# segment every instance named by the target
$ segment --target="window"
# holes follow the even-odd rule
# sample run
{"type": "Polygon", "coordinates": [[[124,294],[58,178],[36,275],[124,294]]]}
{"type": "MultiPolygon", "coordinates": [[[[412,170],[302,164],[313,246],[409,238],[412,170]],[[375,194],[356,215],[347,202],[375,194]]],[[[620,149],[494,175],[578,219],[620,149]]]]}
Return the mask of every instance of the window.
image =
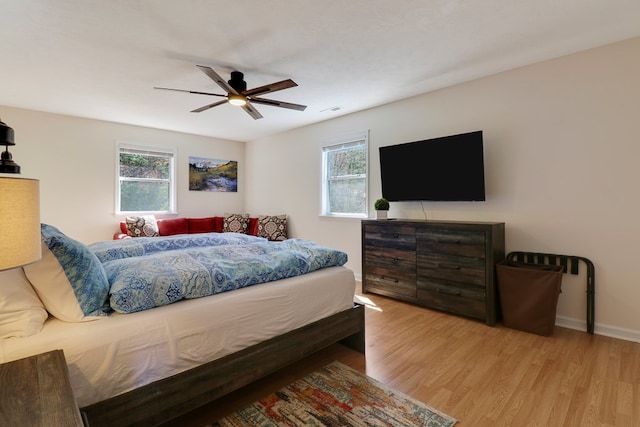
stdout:
{"type": "Polygon", "coordinates": [[[368,217],[367,190],[368,152],[368,131],[340,139],[322,148],[323,156],[322,214],[332,216],[368,217]]]}
{"type": "Polygon", "coordinates": [[[175,202],[175,149],[162,149],[118,143],[117,148],[117,201],[116,212],[125,213],[176,212],[175,202]]]}

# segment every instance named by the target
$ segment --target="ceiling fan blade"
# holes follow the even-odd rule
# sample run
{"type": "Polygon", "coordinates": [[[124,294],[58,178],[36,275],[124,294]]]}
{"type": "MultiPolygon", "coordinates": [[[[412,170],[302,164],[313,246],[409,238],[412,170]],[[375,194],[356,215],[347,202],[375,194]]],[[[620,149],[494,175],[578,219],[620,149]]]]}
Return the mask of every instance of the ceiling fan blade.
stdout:
{"type": "Polygon", "coordinates": [[[244,106],[240,107],[244,110],[256,120],[263,118],[263,116],[249,103],[251,102],[247,102],[244,106]]]}
{"type": "Polygon", "coordinates": [[[260,95],[277,91],[289,88],[298,86],[292,79],[288,79],[279,82],[273,83],[255,88],[244,91],[242,94],[246,96],[260,95]]]}
{"type": "Polygon", "coordinates": [[[238,94],[238,92],[229,85],[221,76],[217,74],[214,70],[207,66],[197,65],[197,67],[218,84],[222,88],[227,92],[234,94],[238,94]]]}
{"type": "Polygon", "coordinates": [[[278,107],[291,109],[300,111],[304,111],[308,106],[303,105],[274,100],[262,98],[258,98],[252,97],[250,102],[278,107]]]}
{"type": "Polygon", "coordinates": [[[224,101],[220,101],[206,105],[202,107],[192,110],[191,112],[197,113],[208,110],[208,109],[227,103],[227,100],[222,100],[224,101]]]}
{"type": "Polygon", "coordinates": [[[158,87],[154,87],[154,89],[163,90],[175,91],[179,92],[183,92],[192,94],[196,94],[214,96],[223,97],[227,97],[227,95],[223,95],[219,94],[204,92],[195,91],[179,89],[170,88],[158,87]]]}

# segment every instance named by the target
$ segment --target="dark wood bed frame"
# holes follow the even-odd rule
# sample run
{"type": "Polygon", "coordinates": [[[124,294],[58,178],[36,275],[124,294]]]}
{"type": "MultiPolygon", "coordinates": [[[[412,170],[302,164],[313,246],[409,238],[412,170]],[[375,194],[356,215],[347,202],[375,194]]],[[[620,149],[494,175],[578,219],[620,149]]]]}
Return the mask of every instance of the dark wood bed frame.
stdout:
{"type": "Polygon", "coordinates": [[[81,408],[84,424],[90,427],[143,425],[150,426],[161,424],[195,409],[248,384],[330,345],[339,342],[362,353],[365,353],[365,327],[364,306],[355,303],[354,307],[266,341],[184,372],[155,382],[109,399],[81,408]]]}

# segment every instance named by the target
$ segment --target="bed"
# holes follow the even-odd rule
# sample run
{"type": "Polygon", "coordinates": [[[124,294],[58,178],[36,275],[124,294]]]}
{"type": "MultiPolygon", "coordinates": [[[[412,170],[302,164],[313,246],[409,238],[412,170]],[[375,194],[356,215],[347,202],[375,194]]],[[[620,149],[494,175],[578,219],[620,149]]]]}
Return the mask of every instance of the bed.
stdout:
{"type": "MultiPolygon", "coordinates": [[[[71,385],[84,418],[90,426],[113,425],[155,425],[177,417],[331,344],[341,342],[364,353],[364,308],[353,303],[355,281],[353,273],[340,261],[332,265],[311,265],[337,254],[328,248],[320,248],[324,255],[318,256],[313,243],[312,262],[295,261],[297,266],[309,264],[311,271],[293,275],[290,267],[268,268],[259,274],[261,279],[243,279],[240,288],[225,289],[230,281],[217,271],[213,285],[186,267],[184,261],[167,261],[167,256],[176,256],[186,250],[196,257],[218,253],[225,256],[249,245],[254,252],[286,242],[272,243],[229,235],[223,243],[217,238],[205,243],[208,236],[172,237],[164,241],[156,240],[143,247],[144,240],[134,239],[86,247],[73,241],[91,261],[91,267],[75,268],[76,273],[102,269],[112,288],[119,281],[140,284],[132,278],[138,267],[127,269],[120,266],[156,259],[159,265],[177,263],[180,278],[186,283],[183,293],[171,291],[170,274],[163,274],[154,282],[156,286],[167,286],[160,292],[150,292],[143,298],[131,298],[115,312],[98,299],[79,298],[72,311],[54,298],[45,296],[47,285],[40,283],[58,276],[51,272],[51,266],[43,267],[54,255],[60,267],[65,262],[55,252],[61,238],[68,247],[69,239],[57,230],[43,229],[43,261],[24,268],[25,275],[50,313],[40,331],[29,336],[0,339],[0,363],[55,349],[63,349],[68,366],[71,385]],[[168,301],[167,292],[176,300],[168,301]],[[116,250],[120,243],[124,249],[116,250]]],[[[306,247],[307,242],[293,242],[276,248],[277,259],[288,245],[306,247]]],[[[269,255],[269,265],[280,265],[278,260],[269,255]]],[[[77,261],[78,253],[73,251],[72,258],[77,261]]],[[[93,288],[90,293],[101,293],[93,288]]]]}

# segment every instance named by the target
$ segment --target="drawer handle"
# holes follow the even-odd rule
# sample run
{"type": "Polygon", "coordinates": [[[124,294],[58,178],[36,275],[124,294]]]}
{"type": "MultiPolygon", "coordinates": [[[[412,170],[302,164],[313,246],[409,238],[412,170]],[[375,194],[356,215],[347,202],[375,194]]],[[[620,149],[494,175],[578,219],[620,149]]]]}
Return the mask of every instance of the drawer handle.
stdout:
{"type": "Polygon", "coordinates": [[[389,282],[398,283],[398,279],[394,278],[390,278],[383,276],[381,276],[381,280],[389,282]]]}
{"type": "Polygon", "coordinates": [[[387,234],[383,234],[383,237],[385,237],[385,236],[389,238],[395,239],[399,239],[401,235],[393,233],[389,233],[387,234]]]}
{"type": "Polygon", "coordinates": [[[459,239],[436,239],[436,243],[439,244],[461,244],[461,240],[459,239]]]}
{"type": "Polygon", "coordinates": [[[447,289],[439,288],[437,288],[437,292],[439,293],[456,296],[460,296],[463,294],[459,291],[451,291],[447,289]]]}
{"type": "Polygon", "coordinates": [[[458,265],[442,264],[437,264],[437,267],[440,268],[447,269],[460,270],[461,268],[462,267],[458,265]]]}

